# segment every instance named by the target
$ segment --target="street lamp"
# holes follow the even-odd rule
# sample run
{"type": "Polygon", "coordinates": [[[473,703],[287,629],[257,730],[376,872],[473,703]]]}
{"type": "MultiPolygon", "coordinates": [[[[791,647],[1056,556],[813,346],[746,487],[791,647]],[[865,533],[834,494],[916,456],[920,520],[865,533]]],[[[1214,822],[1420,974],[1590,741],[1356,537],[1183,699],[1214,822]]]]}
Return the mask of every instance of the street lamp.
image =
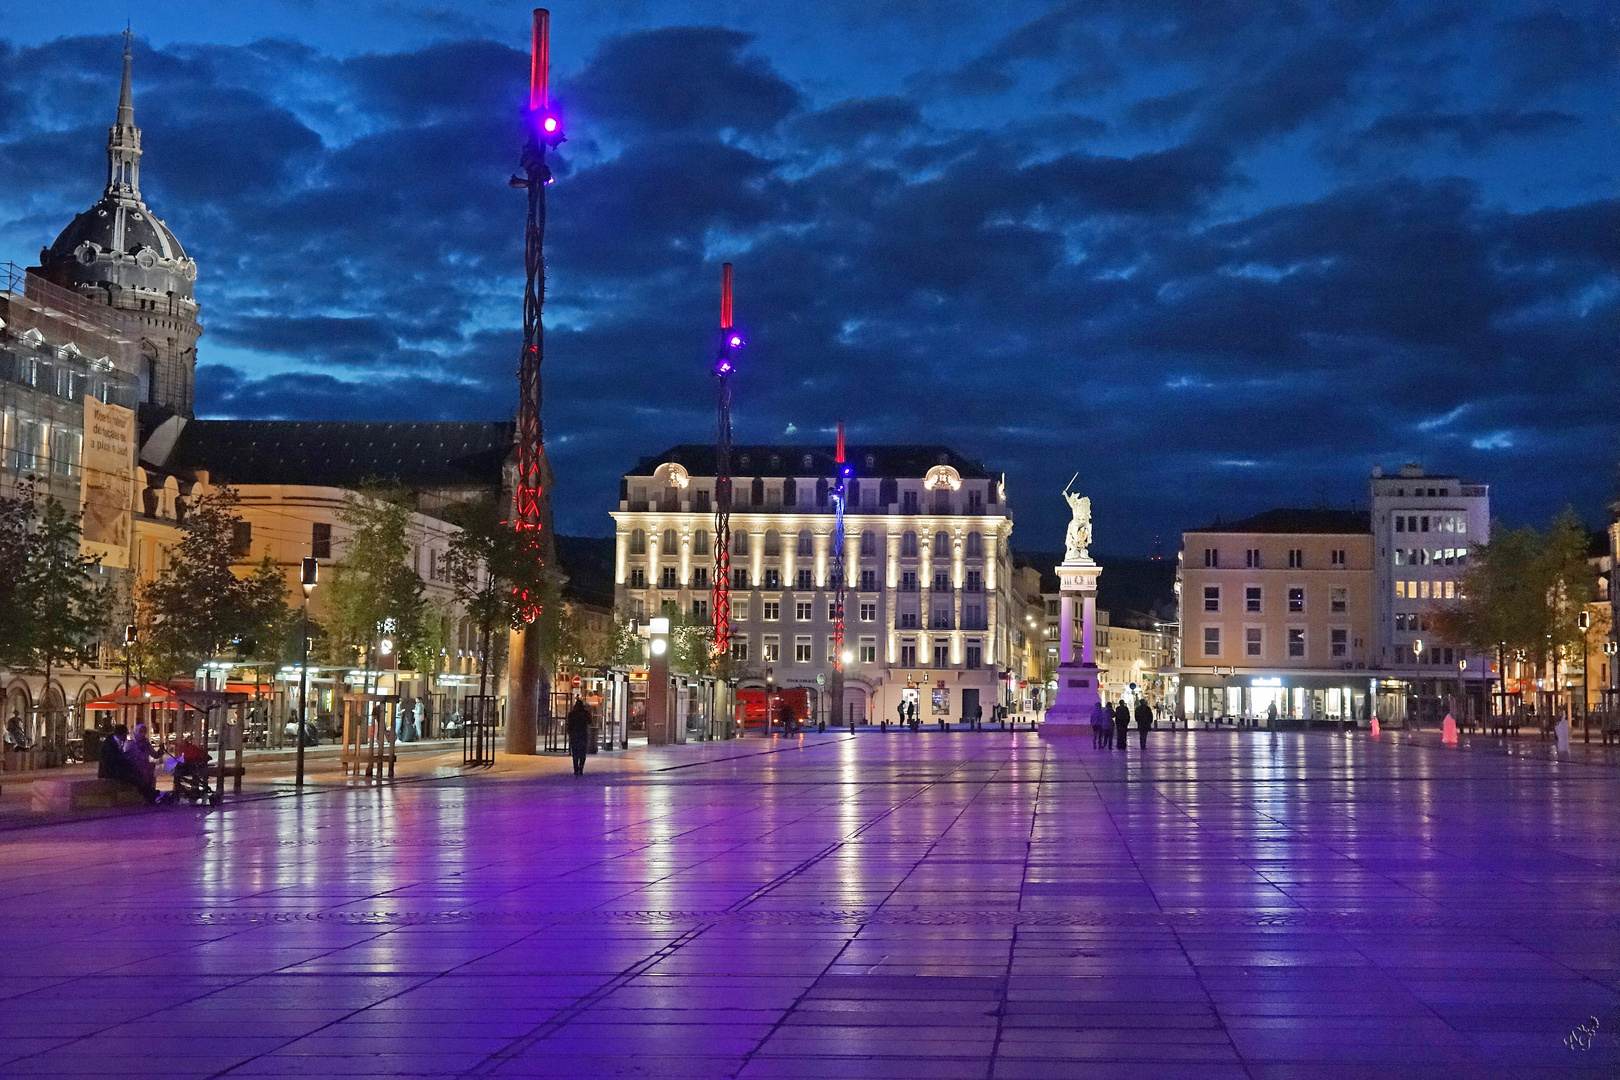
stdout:
{"type": "Polygon", "coordinates": [[[300,669],[300,698],[296,747],[295,790],[301,791],[304,785],[307,712],[307,673],[310,645],[308,606],[311,595],[317,585],[319,565],[315,557],[304,557],[301,566],[301,585],[304,597],[302,609],[302,653],[300,669]]]}
{"type": "Polygon", "coordinates": [[[774,712],[774,668],[767,668],[767,695],[766,710],[762,732],[762,736],[767,738],[771,735],[774,712]]]}
{"type": "Polygon", "coordinates": [[[137,640],[137,627],[135,623],[129,623],[125,625],[124,638],[124,694],[125,700],[120,709],[123,722],[127,731],[128,723],[127,711],[129,703],[131,680],[131,651],[137,640]]]}
{"type": "Polygon", "coordinates": [[[1589,611],[1583,610],[1577,614],[1577,627],[1581,631],[1583,656],[1582,677],[1582,743],[1589,743],[1588,683],[1589,647],[1588,631],[1591,621],[1589,611]]]}

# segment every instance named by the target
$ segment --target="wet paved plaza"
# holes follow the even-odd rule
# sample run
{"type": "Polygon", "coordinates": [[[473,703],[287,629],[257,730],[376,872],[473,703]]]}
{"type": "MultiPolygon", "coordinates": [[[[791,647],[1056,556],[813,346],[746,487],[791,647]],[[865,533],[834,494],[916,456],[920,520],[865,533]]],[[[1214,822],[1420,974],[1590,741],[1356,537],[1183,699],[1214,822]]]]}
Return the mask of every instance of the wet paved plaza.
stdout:
{"type": "Polygon", "coordinates": [[[1158,734],[1146,755],[988,733],[825,735],[640,751],[635,769],[524,781],[444,780],[244,804],[213,816],[180,810],[0,833],[0,1076],[171,1077],[247,1076],[1177,1078],[1620,1076],[1620,772],[1610,766],[1330,735],[1158,734]],[[1565,1035],[1592,1015],[1602,1022],[1587,1051],[1566,1048],[1565,1035]]]}

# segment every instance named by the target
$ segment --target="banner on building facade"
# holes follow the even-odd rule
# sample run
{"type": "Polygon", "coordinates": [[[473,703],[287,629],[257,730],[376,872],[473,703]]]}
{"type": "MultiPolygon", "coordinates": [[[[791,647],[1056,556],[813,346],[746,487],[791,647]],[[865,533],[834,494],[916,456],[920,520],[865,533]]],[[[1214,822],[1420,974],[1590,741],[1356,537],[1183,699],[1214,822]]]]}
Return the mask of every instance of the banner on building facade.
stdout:
{"type": "Polygon", "coordinates": [[[81,459],[81,513],[82,527],[81,550],[87,556],[101,556],[103,566],[125,568],[130,565],[136,439],[135,414],[133,410],[102,402],[87,394],[85,398],[84,437],[81,459]]]}

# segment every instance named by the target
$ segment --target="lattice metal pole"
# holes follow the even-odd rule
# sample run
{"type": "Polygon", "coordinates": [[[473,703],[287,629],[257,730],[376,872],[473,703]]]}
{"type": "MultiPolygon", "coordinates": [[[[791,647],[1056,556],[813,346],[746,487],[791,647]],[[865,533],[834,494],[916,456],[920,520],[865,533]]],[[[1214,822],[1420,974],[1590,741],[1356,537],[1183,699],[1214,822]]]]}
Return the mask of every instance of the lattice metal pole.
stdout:
{"type": "Polygon", "coordinates": [[[837,438],[835,454],[835,481],[832,492],[835,511],[835,521],[832,548],[832,570],[834,590],[834,622],[833,669],[830,691],[831,705],[835,723],[844,723],[845,639],[846,564],[845,543],[846,481],[850,471],[845,462],[844,425],[840,422],[837,428],[837,438]]]}
{"type": "MultiPolygon", "coordinates": [[[[542,559],[551,539],[540,535],[547,522],[542,425],[543,305],[546,285],[544,251],[546,220],[546,188],[554,179],[546,161],[547,152],[565,140],[561,119],[549,102],[549,13],[545,8],[533,10],[530,93],[526,115],[528,136],[520,158],[524,176],[511,178],[512,187],[526,189],[525,264],[526,279],[523,307],[523,341],[518,374],[520,391],[517,425],[518,473],[513,491],[512,526],[534,535],[536,556],[542,559]]],[[[511,753],[533,754],[541,693],[547,681],[541,669],[539,631],[535,624],[541,609],[541,597],[525,591],[518,597],[523,627],[516,636],[511,663],[514,677],[508,703],[507,750],[511,753]]]]}
{"type": "Polygon", "coordinates": [[[730,511],[732,503],[731,451],[732,447],[731,402],[731,379],[734,372],[736,352],[743,346],[743,338],[733,325],[732,293],[733,265],[727,262],[722,268],[720,334],[714,373],[718,381],[718,412],[716,452],[714,563],[712,589],[712,612],[715,656],[722,659],[730,653],[731,621],[730,511]]]}

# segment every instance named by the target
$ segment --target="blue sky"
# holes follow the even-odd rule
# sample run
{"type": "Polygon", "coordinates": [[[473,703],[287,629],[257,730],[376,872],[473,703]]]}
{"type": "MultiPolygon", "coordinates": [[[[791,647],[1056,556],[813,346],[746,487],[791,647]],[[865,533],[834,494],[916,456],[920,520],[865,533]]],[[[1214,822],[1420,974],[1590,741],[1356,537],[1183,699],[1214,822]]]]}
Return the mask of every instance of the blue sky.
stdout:
{"type": "MultiPolygon", "coordinates": [[[[1056,492],[1076,469],[1095,501],[1101,549],[1139,553],[1187,528],[1273,506],[1364,504],[1368,469],[1410,460],[1492,484],[1500,517],[1540,523],[1566,504],[1596,524],[1616,486],[1620,236],[1613,17],[1602,3],[1164,0],[981,4],[856,1],[824,4],[610,3],[553,8],[555,80],[571,126],[550,198],[546,424],[561,528],[603,533],[619,473],[643,453],[712,437],[712,388],[705,375],[720,261],[737,263],[738,314],[752,337],[737,389],[739,440],[823,440],[841,418],[857,441],[946,442],[1007,473],[1022,546],[1056,548],[1065,512],[1056,492]]],[[[133,21],[145,195],[197,258],[206,333],[200,348],[199,411],[242,417],[506,418],[514,407],[522,200],[504,184],[516,163],[529,8],[498,2],[28,3],[0,0],[0,258],[25,263],[99,193],[123,22],[133,21]]]]}

